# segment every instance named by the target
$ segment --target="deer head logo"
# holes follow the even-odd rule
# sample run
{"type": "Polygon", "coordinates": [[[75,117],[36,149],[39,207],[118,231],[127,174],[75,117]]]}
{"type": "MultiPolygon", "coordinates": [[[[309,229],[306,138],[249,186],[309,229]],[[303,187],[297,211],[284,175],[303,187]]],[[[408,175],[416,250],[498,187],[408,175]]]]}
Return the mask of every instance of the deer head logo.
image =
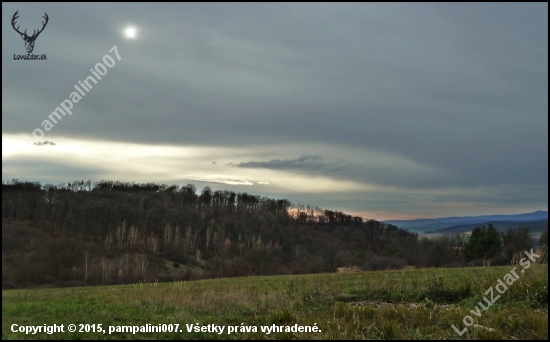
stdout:
{"type": "Polygon", "coordinates": [[[32,52],[34,48],[35,41],[39,34],[43,31],[47,24],[49,19],[48,15],[45,12],[45,16],[42,17],[45,18],[45,22],[42,22],[43,26],[42,29],[38,30],[38,32],[37,33],[34,29],[32,36],[28,36],[26,32],[28,31],[26,29],[24,33],[18,30],[20,26],[16,27],[18,28],[15,27],[16,23],[16,19],[19,18],[18,15],[18,11],[16,11],[12,19],[12,26],[17,33],[19,33],[25,42],[25,46],[27,53],[32,53],[32,52]]]}

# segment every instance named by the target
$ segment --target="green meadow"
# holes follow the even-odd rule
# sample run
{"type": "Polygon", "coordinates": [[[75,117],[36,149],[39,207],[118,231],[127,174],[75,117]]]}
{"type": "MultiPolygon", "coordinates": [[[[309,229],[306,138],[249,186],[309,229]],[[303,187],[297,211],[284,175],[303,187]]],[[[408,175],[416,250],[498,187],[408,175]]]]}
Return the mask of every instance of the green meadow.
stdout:
{"type": "Polygon", "coordinates": [[[143,283],[131,285],[13,290],[2,291],[2,339],[541,339],[548,340],[548,265],[532,265],[521,274],[522,267],[516,266],[440,269],[412,269],[393,271],[359,272],[304,275],[230,278],[168,283],[143,283]],[[64,325],[64,332],[27,334],[11,331],[15,327],[54,325],[64,325]],[[167,332],[109,332],[109,327],[132,327],[150,325],[167,332]],[[518,278],[499,294],[496,287],[514,267],[518,278]],[[191,326],[206,329],[206,331],[187,331],[191,326]],[[68,324],[75,324],[77,331],[69,333],[68,324]],[[223,332],[211,331],[214,325],[223,332]],[[452,325],[463,334],[458,335],[452,325]],[[493,304],[489,306],[483,297],[493,304]]]}

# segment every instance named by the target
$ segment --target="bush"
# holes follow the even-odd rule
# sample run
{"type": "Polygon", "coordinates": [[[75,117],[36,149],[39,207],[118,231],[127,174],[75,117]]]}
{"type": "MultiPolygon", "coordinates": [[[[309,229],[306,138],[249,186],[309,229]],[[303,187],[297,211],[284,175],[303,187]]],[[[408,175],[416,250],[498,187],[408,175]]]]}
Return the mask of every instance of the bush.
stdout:
{"type": "Polygon", "coordinates": [[[65,281],[60,284],[60,287],[72,287],[85,286],[85,283],[81,281],[75,280],[71,280],[69,281],[65,281]]]}
{"type": "Polygon", "coordinates": [[[15,283],[9,282],[2,282],[2,289],[5,290],[12,289],[16,289],[21,288],[21,285],[15,283]]]}
{"type": "Polygon", "coordinates": [[[499,266],[510,265],[511,261],[511,258],[503,254],[502,254],[492,259],[491,265],[494,266],[499,266]]]}
{"type": "Polygon", "coordinates": [[[406,265],[405,261],[397,258],[384,256],[373,256],[364,264],[363,268],[366,270],[370,270],[374,271],[378,270],[395,269],[403,269],[406,265]]]}
{"type": "Polygon", "coordinates": [[[179,280],[176,276],[168,274],[161,274],[159,278],[158,279],[159,282],[173,282],[179,280]]]}
{"type": "Polygon", "coordinates": [[[483,266],[483,260],[481,259],[474,259],[466,263],[467,267],[476,267],[483,266]]]}

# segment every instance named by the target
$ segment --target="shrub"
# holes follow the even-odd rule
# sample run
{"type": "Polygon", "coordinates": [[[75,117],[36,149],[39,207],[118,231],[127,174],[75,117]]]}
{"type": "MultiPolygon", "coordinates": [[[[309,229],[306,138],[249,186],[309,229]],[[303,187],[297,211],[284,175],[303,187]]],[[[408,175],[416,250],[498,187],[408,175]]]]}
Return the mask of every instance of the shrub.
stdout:
{"type": "Polygon", "coordinates": [[[378,270],[395,269],[403,269],[406,265],[405,261],[397,258],[384,256],[374,256],[364,264],[364,270],[370,270],[374,271],[378,270]]]}

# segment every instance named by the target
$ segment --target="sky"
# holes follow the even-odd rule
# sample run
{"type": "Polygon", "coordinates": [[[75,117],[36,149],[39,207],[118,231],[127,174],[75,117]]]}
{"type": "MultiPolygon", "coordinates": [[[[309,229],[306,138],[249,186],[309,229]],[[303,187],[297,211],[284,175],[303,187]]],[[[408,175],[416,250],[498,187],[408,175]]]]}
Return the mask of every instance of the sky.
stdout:
{"type": "Polygon", "coordinates": [[[185,185],[192,182],[199,189],[230,190],[306,204],[380,220],[519,213],[548,209],[548,3],[457,4],[407,3],[288,4],[152,3],[2,3],[2,181],[16,179],[55,184],[77,180],[113,180],[185,185]],[[27,53],[24,39],[11,25],[16,10],[15,28],[28,35],[46,25],[36,38],[32,54],[47,60],[21,60],[27,53]]]}

